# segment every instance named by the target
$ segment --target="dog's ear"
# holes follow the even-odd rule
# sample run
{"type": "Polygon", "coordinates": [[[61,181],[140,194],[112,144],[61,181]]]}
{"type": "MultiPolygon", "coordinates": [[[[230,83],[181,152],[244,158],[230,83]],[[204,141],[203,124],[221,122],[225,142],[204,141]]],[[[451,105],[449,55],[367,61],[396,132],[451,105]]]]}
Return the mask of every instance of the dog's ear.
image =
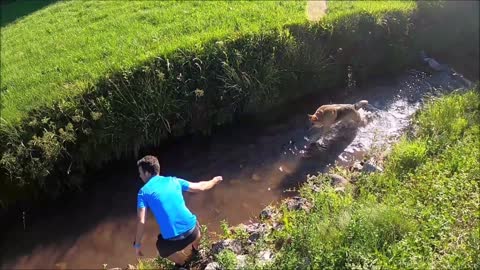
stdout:
{"type": "Polygon", "coordinates": [[[313,115],[307,114],[310,120],[313,121],[317,121],[318,119],[319,118],[315,115],[313,115]]]}

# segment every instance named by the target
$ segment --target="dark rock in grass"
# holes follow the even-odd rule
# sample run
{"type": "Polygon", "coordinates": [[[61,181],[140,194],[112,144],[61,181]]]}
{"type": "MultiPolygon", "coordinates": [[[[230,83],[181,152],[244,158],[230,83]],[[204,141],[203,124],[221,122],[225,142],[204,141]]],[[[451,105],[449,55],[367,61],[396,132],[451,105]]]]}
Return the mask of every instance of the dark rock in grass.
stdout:
{"type": "Polygon", "coordinates": [[[268,226],[266,224],[262,223],[253,223],[251,224],[245,225],[246,232],[249,234],[248,241],[250,244],[255,242],[257,241],[266,234],[268,230],[268,226]]]}
{"type": "Polygon", "coordinates": [[[361,172],[363,168],[363,162],[357,161],[351,166],[350,165],[350,170],[356,172],[361,172]]]}
{"type": "Polygon", "coordinates": [[[353,171],[369,173],[376,172],[381,172],[384,170],[378,166],[375,165],[368,161],[366,162],[360,162],[356,161],[351,167],[352,172],[353,171]]]}
{"type": "Polygon", "coordinates": [[[260,218],[263,219],[270,219],[274,216],[275,212],[274,213],[274,208],[270,206],[268,206],[262,210],[260,214],[260,218]]]}
{"type": "Polygon", "coordinates": [[[363,164],[363,166],[362,171],[368,173],[377,172],[381,172],[384,170],[378,166],[375,165],[369,162],[367,162],[363,164]]]}
{"type": "Polygon", "coordinates": [[[328,178],[329,177],[331,181],[331,185],[336,188],[340,187],[344,187],[348,185],[349,183],[349,181],[343,177],[339,175],[335,174],[328,174],[328,178]]]}
{"type": "Polygon", "coordinates": [[[296,196],[287,200],[286,204],[288,209],[291,210],[300,210],[309,211],[309,210],[312,206],[306,199],[298,196],[296,196]]]}
{"type": "Polygon", "coordinates": [[[228,249],[232,251],[233,253],[237,254],[241,254],[242,252],[242,245],[240,241],[239,240],[229,239],[225,239],[213,244],[212,248],[212,252],[213,254],[217,254],[226,249],[228,249]]]}

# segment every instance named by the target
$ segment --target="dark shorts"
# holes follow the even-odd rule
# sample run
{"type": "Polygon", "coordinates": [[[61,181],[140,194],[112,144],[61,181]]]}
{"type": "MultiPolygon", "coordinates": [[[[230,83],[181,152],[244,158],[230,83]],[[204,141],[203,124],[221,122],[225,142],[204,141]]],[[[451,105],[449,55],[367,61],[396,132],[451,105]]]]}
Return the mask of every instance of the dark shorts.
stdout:
{"type": "Polygon", "coordinates": [[[167,240],[163,238],[161,234],[159,234],[157,239],[156,246],[160,256],[166,258],[175,253],[184,249],[191,244],[201,236],[200,231],[200,225],[197,223],[192,233],[185,238],[181,240],[167,240]]]}

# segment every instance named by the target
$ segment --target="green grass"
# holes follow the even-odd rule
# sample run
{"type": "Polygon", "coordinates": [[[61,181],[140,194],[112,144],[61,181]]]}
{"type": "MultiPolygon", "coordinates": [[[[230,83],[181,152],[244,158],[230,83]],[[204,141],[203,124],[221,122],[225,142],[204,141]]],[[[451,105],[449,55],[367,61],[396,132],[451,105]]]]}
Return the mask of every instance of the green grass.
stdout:
{"type": "Polygon", "coordinates": [[[365,13],[373,15],[378,19],[382,17],[386,12],[399,12],[408,14],[409,13],[416,9],[417,5],[415,1],[381,1],[377,0],[371,1],[343,1],[328,1],[328,14],[324,21],[327,22],[334,22],[338,20],[343,17],[347,17],[352,15],[356,13],[365,13]]]}
{"type": "MultiPolygon", "coordinates": [[[[276,232],[273,241],[284,241],[290,238],[291,244],[281,247],[274,266],[284,269],[293,269],[301,265],[317,269],[479,269],[480,238],[478,234],[480,199],[479,193],[480,175],[480,96],[477,89],[467,93],[448,96],[429,104],[416,118],[418,132],[416,138],[410,139],[405,138],[396,145],[387,160],[384,172],[367,175],[356,175],[360,179],[355,189],[348,190],[343,195],[336,192],[320,177],[313,178],[312,182],[324,184],[321,192],[315,193],[305,185],[301,193],[315,204],[313,211],[308,214],[303,212],[285,211],[283,219],[287,225],[285,230],[276,232]]],[[[338,169],[348,177],[353,177],[351,173],[338,169]]]]}
{"type": "MultiPolygon", "coordinates": [[[[205,42],[243,34],[258,33],[263,30],[282,27],[286,25],[306,23],[305,1],[274,2],[270,1],[225,2],[221,1],[174,2],[144,1],[92,1],[88,2],[76,1],[56,3],[2,27],[1,68],[2,118],[8,122],[16,122],[24,117],[30,110],[63,98],[81,93],[92,84],[116,71],[132,69],[159,56],[167,55],[179,48],[201,47],[205,42]]],[[[390,11],[411,12],[415,7],[415,2],[385,2],[377,1],[363,2],[333,1],[329,3],[329,14],[325,22],[333,22],[344,16],[363,11],[374,14],[390,11]]],[[[18,5],[8,4],[2,12],[9,13],[18,5]]]]}
{"type": "Polygon", "coordinates": [[[238,33],[255,33],[267,28],[274,28],[291,23],[299,23],[305,21],[304,10],[305,2],[217,2],[196,2],[122,1],[118,2],[108,1],[71,1],[58,3],[36,12],[2,29],[1,74],[4,106],[2,117],[8,121],[17,120],[32,108],[78,93],[87,82],[94,82],[114,71],[132,68],[157,56],[167,54],[178,48],[183,48],[199,45],[210,40],[217,39],[238,33]]]}

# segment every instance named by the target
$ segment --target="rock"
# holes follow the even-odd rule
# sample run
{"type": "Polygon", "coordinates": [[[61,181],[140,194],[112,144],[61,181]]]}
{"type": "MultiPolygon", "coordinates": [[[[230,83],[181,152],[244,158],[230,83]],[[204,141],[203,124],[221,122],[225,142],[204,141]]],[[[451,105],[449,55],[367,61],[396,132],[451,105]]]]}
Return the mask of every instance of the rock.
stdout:
{"type": "Polygon", "coordinates": [[[378,166],[375,165],[368,161],[366,162],[360,162],[356,161],[351,167],[352,172],[353,171],[370,173],[375,172],[381,172],[384,170],[378,166]]]}
{"type": "Polygon", "coordinates": [[[245,231],[249,234],[248,240],[247,240],[249,244],[251,244],[257,241],[262,237],[265,235],[269,228],[266,224],[262,223],[251,223],[249,224],[244,226],[245,231]]]}
{"type": "Polygon", "coordinates": [[[221,267],[219,263],[215,262],[212,262],[208,264],[207,265],[204,269],[205,270],[221,270],[221,267]]]}
{"type": "Polygon", "coordinates": [[[213,254],[217,254],[221,252],[221,251],[225,249],[229,249],[230,250],[236,254],[241,254],[242,252],[242,246],[240,241],[239,240],[225,239],[213,244],[212,248],[212,252],[213,254]]]}
{"type": "Polygon", "coordinates": [[[435,59],[431,58],[427,58],[423,61],[425,61],[429,67],[435,71],[448,71],[449,69],[448,65],[444,64],[442,64],[438,63],[435,59]]]}
{"type": "Polygon", "coordinates": [[[331,185],[334,187],[344,187],[349,184],[349,181],[343,177],[339,175],[335,174],[328,174],[328,178],[329,176],[331,180],[331,185]]]}
{"type": "Polygon", "coordinates": [[[237,255],[236,257],[237,261],[237,265],[236,269],[244,269],[246,267],[247,255],[237,255]]]}
{"type": "Polygon", "coordinates": [[[350,168],[351,171],[355,171],[359,172],[362,171],[363,167],[363,162],[356,161],[350,168]]]}
{"type": "Polygon", "coordinates": [[[367,173],[378,172],[382,172],[383,170],[383,169],[375,165],[370,163],[371,162],[367,162],[363,164],[363,166],[362,171],[367,173]]]}
{"type": "Polygon", "coordinates": [[[304,198],[297,196],[291,197],[293,198],[288,199],[286,203],[289,210],[303,210],[307,211],[311,208],[311,204],[304,198]]]}
{"type": "Polygon", "coordinates": [[[344,193],[345,191],[345,187],[341,186],[343,187],[338,187],[334,188],[334,192],[335,191],[339,193],[344,193]]]}
{"type": "Polygon", "coordinates": [[[434,59],[430,57],[428,57],[424,50],[420,52],[420,57],[423,61],[425,63],[432,69],[435,71],[448,71],[450,68],[445,64],[441,64],[439,63],[434,59]]]}
{"type": "Polygon", "coordinates": [[[267,250],[259,252],[258,257],[258,262],[256,262],[260,265],[264,265],[265,264],[273,261],[274,257],[273,253],[269,250],[267,250]]]}
{"type": "Polygon", "coordinates": [[[127,269],[130,270],[135,270],[136,268],[136,267],[130,264],[128,264],[127,269]]]}
{"type": "Polygon", "coordinates": [[[267,207],[263,209],[260,213],[260,218],[263,219],[271,219],[274,215],[274,208],[270,206],[267,206],[267,207]]]}

